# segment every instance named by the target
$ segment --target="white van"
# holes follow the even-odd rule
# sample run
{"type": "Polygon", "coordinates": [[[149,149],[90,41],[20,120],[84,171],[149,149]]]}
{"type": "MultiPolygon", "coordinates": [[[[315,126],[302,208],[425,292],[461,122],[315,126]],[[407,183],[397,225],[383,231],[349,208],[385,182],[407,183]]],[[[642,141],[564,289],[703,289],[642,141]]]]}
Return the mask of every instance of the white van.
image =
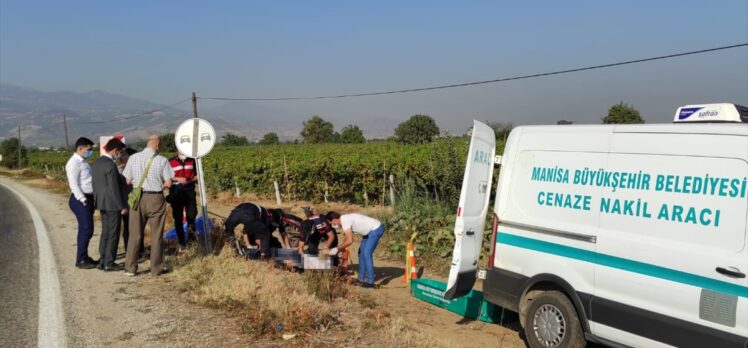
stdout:
{"type": "Polygon", "coordinates": [[[491,252],[483,286],[485,300],[518,313],[530,347],[581,347],[588,340],[614,346],[649,347],[748,347],[748,172],[748,109],[728,103],[679,107],[673,124],[633,125],[543,126],[517,127],[509,135],[503,155],[494,157],[494,134],[488,126],[475,122],[455,228],[456,244],[445,298],[456,298],[468,292],[475,284],[494,166],[501,165],[493,216],[491,252]]]}

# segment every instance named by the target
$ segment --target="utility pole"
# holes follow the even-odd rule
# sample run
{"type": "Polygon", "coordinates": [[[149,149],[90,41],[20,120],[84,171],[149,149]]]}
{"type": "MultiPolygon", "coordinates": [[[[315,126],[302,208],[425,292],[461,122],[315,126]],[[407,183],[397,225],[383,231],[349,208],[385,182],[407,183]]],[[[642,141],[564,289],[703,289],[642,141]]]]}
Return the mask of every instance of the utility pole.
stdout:
{"type": "Polygon", "coordinates": [[[193,112],[193,116],[194,118],[198,118],[197,107],[197,102],[196,93],[194,92],[192,92],[192,96],[193,112]]]}
{"type": "Polygon", "coordinates": [[[63,115],[64,127],[65,136],[65,140],[66,144],[65,151],[66,152],[70,149],[69,147],[68,130],[67,126],[66,115],[63,115]]]}
{"type": "Polygon", "coordinates": [[[19,123],[18,128],[18,168],[21,168],[21,148],[22,144],[21,139],[21,127],[19,123]]]}

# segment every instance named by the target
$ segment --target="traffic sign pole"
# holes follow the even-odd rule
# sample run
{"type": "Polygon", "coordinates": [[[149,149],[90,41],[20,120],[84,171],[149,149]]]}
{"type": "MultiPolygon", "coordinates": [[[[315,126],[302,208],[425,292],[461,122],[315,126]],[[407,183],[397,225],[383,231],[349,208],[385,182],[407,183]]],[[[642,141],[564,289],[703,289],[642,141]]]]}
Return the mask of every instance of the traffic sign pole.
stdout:
{"type": "Polygon", "coordinates": [[[209,254],[212,250],[211,249],[210,239],[208,237],[208,211],[206,190],[204,182],[204,173],[201,158],[197,158],[196,163],[198,175],[198,180],[200,192],[202,208],[203,216],[202,225],[203,223],[204,241],[209,254]]]}
{"type": "Polygon", "coordinates": [[[194,117],[183,122],[177,129],[175,133],[175,141],[178,151],[190,157],[196,159],[196,163],[203,216],[204,243],[207,251],[212,253],[209,236],[207,197],[204,172],[201,158],[209,153],[215,144],[216,138],[215,131],[211,124],[205,120],[198,118],[197,107],[197,99],[195,93],[192,93],[193,111],[194,117]]]}

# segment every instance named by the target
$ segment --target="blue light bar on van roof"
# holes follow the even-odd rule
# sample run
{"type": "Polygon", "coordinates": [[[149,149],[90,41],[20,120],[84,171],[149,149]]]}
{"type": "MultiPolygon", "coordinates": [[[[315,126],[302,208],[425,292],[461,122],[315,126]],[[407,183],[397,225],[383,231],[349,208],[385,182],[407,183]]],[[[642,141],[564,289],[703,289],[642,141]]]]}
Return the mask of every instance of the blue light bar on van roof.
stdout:
{"type": "Polygon", "coordinates": [[[676,123],[702,123],[713,122],[748,123],[748,107],[729,103],[712,104],[690,105],[683,106],[677,109],[673,122],[676,123]]]}

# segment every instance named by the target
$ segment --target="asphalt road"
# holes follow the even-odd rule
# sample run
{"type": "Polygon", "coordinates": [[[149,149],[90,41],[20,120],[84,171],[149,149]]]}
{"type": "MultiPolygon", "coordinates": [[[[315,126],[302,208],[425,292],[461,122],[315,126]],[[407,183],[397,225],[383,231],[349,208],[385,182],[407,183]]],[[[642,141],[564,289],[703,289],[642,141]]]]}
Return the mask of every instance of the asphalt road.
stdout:
{"type": "Polygon", "coordinates": [[[37,346],[37,337],[39,306],[39,281],[38,246],[33,221],[23,202],[12,192],[0,184],[0,252],[0,329],[0,347],[24,347],[37,346]]]}

